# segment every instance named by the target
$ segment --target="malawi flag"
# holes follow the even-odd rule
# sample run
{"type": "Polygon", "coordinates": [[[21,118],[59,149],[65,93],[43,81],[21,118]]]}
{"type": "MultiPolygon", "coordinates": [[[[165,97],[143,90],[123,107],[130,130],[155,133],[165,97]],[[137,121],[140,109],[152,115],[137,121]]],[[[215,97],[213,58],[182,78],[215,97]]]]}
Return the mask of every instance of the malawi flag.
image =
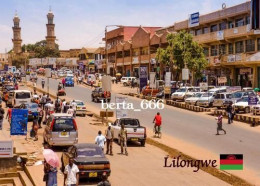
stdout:
{"type": "Polygon", "coordinates": [[[243,154],[220,154],[220,170],[243,170],[243,154]]]}

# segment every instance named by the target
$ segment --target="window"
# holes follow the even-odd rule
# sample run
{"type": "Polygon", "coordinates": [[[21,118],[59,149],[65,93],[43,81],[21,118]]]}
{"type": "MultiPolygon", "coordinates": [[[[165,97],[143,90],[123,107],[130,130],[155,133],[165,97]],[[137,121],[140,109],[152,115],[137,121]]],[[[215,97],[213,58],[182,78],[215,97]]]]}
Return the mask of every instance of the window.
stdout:
{"type": "Polygon", "coordinates": [[[195,30],[195,35],[201,35],[202,33],[202,29],[199,29],[195,30]]]}
{"type": "Polygon", "coordinates": [[[233,47],[233,43],[229,43],[228,46],[228,52],[229,54],[233,54],[233,50],[234,52],[233,47]]]}
{"type": "Polygon", "coordinates": [[[16,99],[26,99],[31,98],[31,94],[28,92],[17,92],[16,95],[16,99]]]}
{"type": "Polygon", "coordinates": [[[232,21],[229,21],[228,23],[228,27],[229,29],[234,28],[234,25],[232,21]]]}
{"type": "Polygon", "coordinates": [[[124,51],[124,57],[129,57],[130,55],[130,50],[126,50],[128,51],[124,51]]]}
{"type": "Polygon", "coordinates": [[[244,26],[244,19],[242,18],[238,19],[236,19],[235,24],[236,27],[244,26]]]}
{"type": "Polygon", "coordinates": [[[207,58],[209,55],[209,48],[203,48],[204,52],[204,54],[207,58]]]}
{"type": "Polygon", "coordinates": [[[212,32],[216,32],[218,30],[217,25],[211,25],[210,30],[212,32]]]}
{"type": "Polygon", "coordinates": [[[190,30],[189,33],[194,36],[195,33],[194,30],[190,30]]]}
{"type": "Polygon", "coordinates": [[[72,119],[66,119],[58,118],[60,119],[55,119],[54,125],[53,126],[53,130],[54,132],[67,131],[67,132],[70,131],[75,131],[75,127],[72,119]]]}
{"type": "Polygon", "coordinates": [[[203,34],[205,34],[209,32],[209,31],[208,27],[204,27],[203,30],[203,34]]]}
{"type": "Polygon", "coordinates": [[[235,43],[236,51],[236,53],[243,53],[244,51],[244,46],[243,41],[239,41],[235,43]]]}
{"type": "Polygon", "coordinates": [[[219,30],[225,30],[226,28],[226,22],[223,22],[219,24],[219,30]]]}
{"type": "Polygon", "coordinates": [[[226,45],[225,44],[221,44],[220,46],[219,44],[219,53],[223,55],[227,54],[226,53],[226,45]]]}
{"type": "Polygon", "coordinates": [[[211,56],[217,56],[218,54],[218,49],[217,45],[213,45],[215,46],[211,46],[211,56]]]}
{"type": "Polygon", "coordinates": [[[258,38],[257,41],[257,48],[259,52],[260,50],[260,38],[258,38]]]}
{"type": "Polygon", "coordinates": [[[249,24],[250,24],[250,16],[247,16],[246,19],[246,25],[249,24]]]}
{"type": "Polygon", "coordinates": [[[255,40],[251,39],[252,40],[246,40],[246,52],[250,52],[255,51],[255,40]]]}

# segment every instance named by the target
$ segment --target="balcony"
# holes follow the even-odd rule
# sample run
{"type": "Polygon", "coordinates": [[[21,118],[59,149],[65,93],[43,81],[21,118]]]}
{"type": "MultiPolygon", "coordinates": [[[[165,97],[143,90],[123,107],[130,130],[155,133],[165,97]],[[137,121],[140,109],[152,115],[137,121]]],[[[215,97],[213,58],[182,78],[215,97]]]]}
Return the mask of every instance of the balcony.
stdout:
{"type": "Polygon", "coordinates": [[[152,53],[151,55],[151,59],[154,58],[155,60],[156,56],[156,53],[152,53]]]}
{"type": "Polygon", "coordinates": [[[210,32],[210,33],[198,35],[193,37],[194,41],[198,42],[199,44],[203,44],[212,42],[217,41],[217,32],[210,32]]]}
{"type": "Polygon", "coordinates": [[[131,63],[131,57],[125,57],[124,60],[124,65],[130,65],[131,63]]]}
{"type": "Polygon", "coordinates": [[[224,35],[225,39],[230,39],[242,37],[247,37],[245,36],[253,34],[253,31],[250,31],[247,25],[243,26],[230,29],[225,30],[224,35]]]}
{"type": "Polygon", "coordinates": [[[118,58],[116,59],[117,63],[123,63],[123,58],[118,58]]]}

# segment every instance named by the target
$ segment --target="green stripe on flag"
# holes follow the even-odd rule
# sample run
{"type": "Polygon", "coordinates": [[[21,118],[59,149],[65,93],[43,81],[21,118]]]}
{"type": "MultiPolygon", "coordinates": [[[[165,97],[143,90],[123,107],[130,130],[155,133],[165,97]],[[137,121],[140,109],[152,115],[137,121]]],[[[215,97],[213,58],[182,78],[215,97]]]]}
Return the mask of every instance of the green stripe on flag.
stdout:
{"type": "Polygon", "coordinates": [[[243,165],[220,165],[220,170],[243,170],[243,165]]]}

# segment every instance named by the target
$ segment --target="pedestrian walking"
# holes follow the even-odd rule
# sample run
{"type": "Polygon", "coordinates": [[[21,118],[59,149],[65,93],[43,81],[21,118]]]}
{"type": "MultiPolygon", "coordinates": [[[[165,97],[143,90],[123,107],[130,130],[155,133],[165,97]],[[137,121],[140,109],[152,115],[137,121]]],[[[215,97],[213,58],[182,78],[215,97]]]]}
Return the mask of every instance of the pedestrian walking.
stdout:
{"type": "Polygon", "coordinates": [[[71,114],[69,115],[74,116],[74,110],[71,105],[70,107],[69,105],[69,109],[67,110],[67,114],[71,114]]]}
{"type": "Polygon", "coordinates": [[[227,106],[226,111],[228,115],[228,124],[231,124],[232,122],[232,102],[227,106]]]}
{"type": "Polygon", "coordinates": [[[36,94],[36,84],[35,80],[33,84],[34,94],[36,94]]]}
{"type": "Polygon", "coordinates": [[[106,154],[110,153],[110,155],[113,155],[112,151],[112,147],[114,135],[114,132],[112,128],[111,129],[111,125],[110,123],[105,133],[106,141],[106,145],[107,143],[106,148],[107,146],[106,154]]]}
{"type": "Polygon", "coordinates": [[[57,168],[55,167],[53,167],[47,163],[48,177],[47,186],[57,186],[57,168]]]}
{"type": "Polygon", "coordinates": [[[69,103],[66,102],[66,105],[64,107],[64,113],[68,113],[67,112],[69,108],[69,103]]]}
{"type": "Polygon", "coordinates": [[[77,103],[76,103],[74,99],[71,103],[72,109],[74,110],[73,117],[77,117],[76,116],[77,103]]]}
{"type": "Polygon", "coordinates": [[[6,119],[8,119],[8,121],[10,124],[11,126],[11,120],[12,108],[8,108],[7,115],[6,114],[6,119]]]}
{"type": "Polygon", "coordinates": [[[226,132],[222,127],[222,119],[223,117],[221,113],[219,116],[215,118],[217,121],[217,134],[215,135],[220,135],[219,132],[219,131],[223,131],[225,135],[226,133],[226,132]]]}
{"type": "Polygon", "coordinates": [[[3,110],[1,103],[0,106],[0,130],[2,130],[3,125],[3,121],[5,112],[4,109],[3,110]]]}
{"type": "Polygon", "coordinates": [[[65,86],[65,78],[63,78],[62,80],[63,90],[65,86]]]}
{"type": "Polygon", "coordinates": [[[69,164],[67,165],[66,166],[64,170],[64,185],[67,186],[75,186],[79,184],[79,170],[77,165],[73,163],[74,161],[74,160],[71,156],[69,159],[69,164]]]}
{"type": "Polygon", "coordinates": [[[42,110],[40,105],[39,104],[38,111],[39,111],[38,122],[39,128],[43,128],[42,127],[41,125],[44,114],[43,109],[42,110]]]}
{"type": "Polygon", "coordinates": [[[65,101],[67,100],[63,99],[62,104],[62,113],[67,113],[65,112],[64,111],[64,107],[65,107],[67,102],[65,101]]]}
{"type": "Polygon", "coordinates": [[[134,78],[132,78],[131,83],[131,88],[134,88],[134,78]]]}
{"type": "Polygon", "coordinates": [[[95,143],[99,145],[99,147],[103,148],[101,149],[104,150],[104,145],[106,141],[106,138],[103,136],[101,131],[98,131],[98,135],[95,139],[95,143]]]}
{"type": "Polygon", "coordinates": [[[41,85],[42,83],[42,89],[44,89],[45,83],[45,81],[42,77],[41,85]]]}
{"type": "Polygon", "coordinates": [[[121,149],[121,153],[122,155],[125,150],[125,155],[128,156],[127,147],[127,132],[124,126],[124,123],[123,125],[122,123],[121,128],[119,132],[119,136],[121,149]]]}
{"type": "Polygon", "coordinates": [[[30,137],[33,138],[34,136],[34,141],[37,141],[38,139],[38,133],[37,135],[38,131],[38,127],[39,128],[38,124],[38,120],[37,116],[34,116],[33,121],[32,129],[31,130],[30,137]]]}

